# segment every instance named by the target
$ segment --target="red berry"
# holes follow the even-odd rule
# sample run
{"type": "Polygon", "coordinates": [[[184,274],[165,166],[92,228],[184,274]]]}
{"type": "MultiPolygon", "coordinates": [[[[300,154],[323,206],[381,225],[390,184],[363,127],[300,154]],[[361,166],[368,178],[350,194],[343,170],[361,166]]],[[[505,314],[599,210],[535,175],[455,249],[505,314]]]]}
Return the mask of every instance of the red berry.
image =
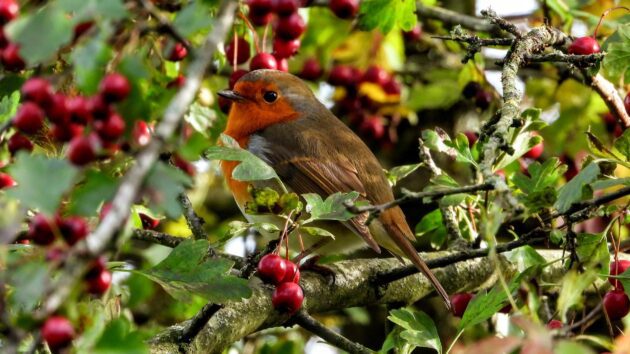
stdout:
{"type": "Polygon", "coordinates": [[[304,296],[302,288],[298,284],[291,282],[286,282],[277,286],[272,295],[272,303],[275,309],[282,312],[287,312],[292,314],[301,308],[303,302],[304,296]]]}
{"type": "Polygon", "coordinates": [[[581,37],[574,40],[571,44],[568,49],[568,54],[587,55],[596,53],[600,53],[601,49],[598,42],[594,37],[587,36],[585,37],[581,37]]]}
{"type": "Polygon", "coordinates": [[[451,296],[451,301],[452,309],[454,316],[458,317],[462,317],[469,303],[473,297],[473,293],[459,293],[451,296]]]}
{"type": "Polygon", "coordinates": [[[267,254],[261,258],[258,264],[258,271],[260,278],[268,282],[275,284],[282,282],[286,274],[287,270],[285,260],[281,257],[277,255],[273,254],[267,254]]]}
{"type": "Polygon", "coordinates": [[[148,230],[152,230],[156,229],[159,225],[160,221],[159,219],[155,219],[143,213],[139,213],[139,215],[142,225],[143,228],[148,230]]]}
{"type": "Polygon", "coordinates": [[[52,221],[47,218],[44,214],[36,214],[32,219],[29,226],[28,238],[33,240],[36,244],[41,245],[49,245],[53,243],[55,239],[55,235],[53,231],[53,225],[52,221]]]}
{"type": "Polygon", "coordinates": [[[343,65],[338,65],[333,67],[329,74],[328,81],[331,85],[336,86],[344,86],[349,87],[355,85],[357,81],[357,77],[356,72],[352,67],[343,65]]]}
{"type": "Polygon", "coordinates": [[[294,13],[297,12],[299,5],[297,0],[276,0],[275,2],[274,11],[280,16],[289,16],[294,13]]]}
{"type": "Polygon", "coordinates": [[[554,319],[553,319],[549,321],[546,326],[549,329],[559,329],[563,327],[563,323],[561,321],[554,319]]]}
{"type": "Polygon", "coordinates": [[[14,0],[0,0],[0,25],[3,25],[17,17],[19,13],[19,4],[14,0]]]}
{"type": "Polygon", "coordinates": [[[66,102],[66,106],[68,110],[70,117],[70,121],[79,124],[87,124],[92,118],[91,110],[90,105],[88,98],[81,96],[77,96],[75,97],[67,98],[66,102]]]}
{"type": "Polygon", "coordinates": [[[238,46],[236,46],[234,41],[230,42],[225,49],[227,59],[229,64],[233,64],[235,55],[236,55],[236,63],[241,64],[245,63],[250,57],[250,45],[248,41],[241,37],[237,37],[237,42],[238,46]]]}
{"type": "Polygon", "coordinates": [[[320,78],[323,73],[322,69],[318,61],[314,58],[310,58],[305,60],[301,71],[299,75],[302,78],[306,80],[314,81],[320,78]]]}
{"type": "Polygon", "coordinates": [[[101,148],[101,144],[98,136],[91,134],[87,136],[75,136],[70,142],[68,148],[68,159],[74,164],[78,166],[83,166],[97,159],[97,153],[101,148]]]}
{"type": "Polygon", "coordinates": [[[299,38],[303,34],[306,29],[306,25],[303,18],[296,12],[287,17],[283,17],[279,19],[276,28],[276,35],[280,38],[286,40],[290,40],[299,38]]]}
{"type": "Polygon", "coordinates": [[[102,120],[107,119],[110,115],[114,113],[111,105],[105,100],[104,96],[100,95],[96,95],[88,99],[87,104],[88,110],[92,118],[96,120],[102,120]]]}
{"type": "Polygon", "coordinates": [[[16,72],[20,71],[24,69],[26,65],[19,53],[19,46],[14,43],[10,43],[2,50],[2,56],[1,60],[3,65],[5,69],[9,71],[16,72]]]}
{"type": "Polygon", "coordinates": [[[277,70],[277,62],[276,58],[272,55],[268,53],[261,52],[252,58],[250,65],[250,70],[265,69],[270,69],[277,70]]]}
{"type": "Polygon", "coordinates": [[[22,85],[21,90],[22,96],[25,101],[29,101],[39,105],[39,106],[43,108],[50,104],[52,100],[53,96],[53,90],[51,85],[49,81],[43,78],[35,77],[28,80],[22,85]]]}
{"type": "Polygon", "coordinates": [[[166,87],[169,89],[174,88],[182,88],[185,82],[185,78],[184,76],[180,74],[174,79],[168,83],[166,87]]]}
{"type": "Polygon", "coordinates": [[[5,173],[1,172],[0,173],[0,190],[5,189],[7,189],[16,186],[17,184],[13,178],[9,175],[5,173]]]}
{"type": "Polygon", "coordinates": [[[289,71],[288,60],[285,58],[276,58],[277,62],[277,70],[285,72],[287,72],[289,71]]]}
{"type": "Polygon", "coordinates": [[[630,114],[630,92],[628,92],[625,97],[624,100],[624,106],[626,111],[629,116],[630,114]]]}
{"type": "Polygon", "coordinates": [[[421,26],[418,22],[415,27],[412,30],[408,31],[404,31],[403,34],[405,41],[410,42],[415,42],[421,39],[422,35],[422,28],[421,26]]]}
{"type": "Polygon", "coordinates": [[[358,11],[359,7],[359,0],[330,0],[329,7],[334,14],[338,17],[344,19],[354,18],[358,11]]]}
{"type": "Polygon", "coordinates": [[[66,218],[56,217],[56,223],[58,228],[61,235],[68,244],[72,246],[87,236],[89,232],[89,229],[86,220],[80,217],[76,216],[72,216],[66,218]]]}
{"type": "MultiPolygon", "coordinates": [[[[625,272],[630,266],[630,261],[626,260],[619,260],[618,262],[614,261],[610,263],[610,275],[616,276],[625,272]]],[[[608,280],[612,284],[614,288],[622,290],[624,289],[622,284],[619,280],[615,278],[609,277],[608,280]]]]}
{"type": "Polygon", "coordinates": [[[372,138],[376,140],[380,140],[384,136],[386,132],[385,126],[383,120],[380,116],[369,116],[361,123],[359,127],[359,131],[364,135],[372,138]]]}
{"type": "Polygon", "coordinates": [[[9,43],[8,39],[6,37],[3,27],[0,27],[0,49],[4,49],[9,43]]]}
{"type": "Polygon", "coordinates": [[[186,48],[182,43],[178,42],[173,45],[173,46],[169,54],[168,55],[168,60],[171,61],[177,62],[182,60],[186,57],[188,53],[186,48]]]}
{"type": "Polygon", "coordinates": [[[13,125],[19,130],[24,133],[29,134],[33,134],[39,131],[43,127],[45,114],[43,110],[36,104],[31,102],[25,102],[20,108],[16,114],[14,118],[13,125]]]}
{"type": "Polygon", "coordinates": [[[238,80],[243,76],[248,73],[248,71],[243,69],[238,69],[231,74],[229,80],[229,88],[232,89],[238,80]]]}
{"type": "Polygon", "coordinates": [[[524,158],[525,157],[532,159],[538,159],[542,154],[544,150],[544,145],[542,141],[541,142],[537,144],[524,154],[524,158]]]}
{"type": "Polygon", "coordinates": [[[250,11],[249,15],[248,16],[253,25],[258,26],[264,26],[268,25],[271,21],[273,17],[271,12],[266,13],[262,13],[260,14],[250,11]]]}
{"type": "Polygon", "coordinates": [[[464,97],[469,99],[475,97],[479,91],[483,90],[483,89],[480,83],[475,81],[469,81],[464,87],[462,90],[462,94],[464,97]]]}
{"type": "Polygon", "coordinates": [[[383,69],[377,66],[370,66],[363,75],[361,79],[362,82],[368,82],[375,83],[383,87],[390,79],[390,75],[383,69]]]}
{"type": "Polygon", "coordinates": [[[299,283],[300,278],[300,274],[299,267],[293,262],[287,259],[284,259],[284,261],[286,266],[286,270],[285,275],[282,280],[281,283],[288,282],[299,283]]]}
{"type": "Polygon", "coordinates": [[[52,316],[46,320],[41,330],[42,339],[46,342],[52,351],[55,352],[69,345],[75,336],[75,332],[71,323],[65,317],[59,316],[52,316]]]}
{"type": "Polygon", "coordinates": [[[394,79],[396,78],[391,77],[387,82],[382,85],[383,90],[389,95],[394,95],[399,96],[401,93],[401,87],[399,83],[394,79]]]}
{"type": "Polygon", "coordinates": [[[258,15],[267,14],[271,13],[274,9],[274,4],[272,0],[248,0],[248,4],[250,9],[250,14],[254,13],[258,15]]]}
{"type": "Polygon", "coordinates": [[[275,38],[273,44],[273,55],[277,58],[288,58],[294,56],[298,51],[300,47],[301,43],[299,39],[289,40],[284,40],[279,38],[275,38]]]}
{"type": "Polygon", "coordinates": [[[114,141],[121,137],[125,130],[126,123],[121,116],[113,112],[107,119],[103,120],[99,120],[94,122],[94,129],[101,139],[108,141],[114,141]]]}
{"type": "Polygon", "coordinates": [[[493,98],[492,94],[488,91],[481,89],[476,92],[475,97],[475,105],[479,108],[483,110],[486,110],[490,105],[493,100],[493,98]]]}
{"type": "Polygon", "coordinates": [[[603,301],[603,305],[606,312],[611,320],[618,320],[626,316],[630,310],[630,301],[625,293],[621,290],[618,289],[607,292],[604,296],[603,301]]]}
{"type": "Polygon", "coordinates": [[[48,118],[51,122],[58,124],[67,124],[70,120],[70,111],[68,107],[68,101],[65,95],[58,93],[52,96],[51,100],[49,105],[45,107],[45,111],[48,118]]]}
{"type": "Polygon", "coordinates": [[[81,36],[90,29],[94,26],[94,21],[83,21],[85,22],[78,23],[74,28],[74,40],[78,39],[81,36]]]}
{"type": "Polygon", "coordinates": [[[476,132],[470,131],[466,131],[462,133],[467,137],[470,148],[471,148],[478,139],[478,135],[476,132]]]}
{"type": "Polygon", "coordinates": [[[131,87],[126,77],[121,74],[117,73],[112,73],[105,76],[101,81],[99,87],[99,91],[106,101],[110,103],[114,102],[118,102],[123,100],[128,97],[131,90],[131,87]]]}
{"type": "Polygon", "coordinates": [[[97,275],[93,277],[89,277],[86,279],[87,283],[87,289],[89,293],[97,295],[101,295],[105,293],[109,288],[111,284],[112,279],[112,275],[108,270],[103,270],[97,275]]]}
{"type": "Polygon", "coordinates": [[[53,125],[51,129],[50,134],[54,140],[61,142],[67,142],[71,140],[75,137],[79,136],[83,133],[84,129],[82,125],[71,123],[65,124],[57,124],[53,125]]]}
{"type": "Polygon", "coordinates": [[[29,151],[29,152],[33,150],[33,144],[28,138],[21,134],[17,132],[11,136],[8,141],[8,149],[11,155],[15,155],[18,151],[22,150],[29,151]]]}
{"type": "Polygon", "coordinates": [[[145,121],[141,120],[136,120],[134,128],[132,133],[133,139],[133,143],[137,146],[146,146],[150,141],[151,137],[151,133],[148,125],[145,121]]]}
{"type": "Polygon", "coordinates": [[[190,162],[186,160],[179,155],[177,154],[173,154],[171,160],[174,166],[175,166],[191,177],[195,176],[196,172],[195,166],[190,162]]]}

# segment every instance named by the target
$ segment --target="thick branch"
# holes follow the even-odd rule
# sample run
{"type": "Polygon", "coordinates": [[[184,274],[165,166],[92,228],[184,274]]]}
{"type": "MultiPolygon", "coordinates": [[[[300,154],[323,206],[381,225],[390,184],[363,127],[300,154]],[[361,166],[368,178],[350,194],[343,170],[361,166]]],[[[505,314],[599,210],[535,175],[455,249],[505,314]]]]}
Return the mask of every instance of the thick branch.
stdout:
{"type": "Polygon", "coordinates": [[[497,32],[497,27],[484,19],[472,16],[464,15],[447,9],[436,7],[426,6],[419,1],[416,4],[417,8],[416,13],[421,18],[425,18],[438,20],[446,24],[454,26],[459,25],[464,28],[476,31],[485,32],[497,32]]]}
{"type": "Polygon", "coordinates": [[[585,70],[582,70],[586,83],[590,85],[601,97],[604,101],[612,114],[617,118],[622,127],[626,129],[630,128],[630,117],[628,113],[625,109],[624,103],[622,97],[621,97],[613,84],[607,80],[600,74],[591,77],[585,70]]]}

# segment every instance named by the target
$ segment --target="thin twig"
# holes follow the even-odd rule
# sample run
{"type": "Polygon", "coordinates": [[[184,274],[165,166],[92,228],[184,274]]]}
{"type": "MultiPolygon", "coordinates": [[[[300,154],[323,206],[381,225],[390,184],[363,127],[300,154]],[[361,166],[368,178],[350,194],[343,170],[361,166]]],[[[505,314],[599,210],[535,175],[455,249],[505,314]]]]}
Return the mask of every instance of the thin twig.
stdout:
{"type": "Polygon", "coordinates": [[[323,339],[332,345],[349,353],[356,354],[370,354],[375,352],[358,343],[356,343],[337,333],[331,330],[311,316],[306,311],[302,310],[295,314],[292,318],[292,322],[298,325],[323,339]]]}
{"type": "Polygon", "coordinates": [[[482,10],[481,13],[482,15],[490,20],[490,22],[494,24],[500,28],[514,35],[517,39],[522,37],[525,34],[512,23],[497,15],[493,10],[489,9],[490,10],[482,10]]]}
{"type": "Polygon", "coordinates": [[[454,11],[442,8],[424,5],[421,1],[416,2],[417,8],[416,12],[419,17],[438,20],[446,24],[455,26],[457,25],[471,30],[483,32],[498,32],[498,27],[481,18],[461,14],[454,11]]]}
{"type": "Polygon", "coordinates": [[[208,239],[204,228],[205,221],[200,217],[195,212],[191,202],[186,193],[181,193],[178,199],[179,199],[180,204],[184,210],[184,216],[186,220],[187,224],[191,231],[194,239],[208,239]]]}
{"type": "Polygon", "coordinates": [[[190,45],[186,38],[185,38],[179,33],[168,19],[161,14],[159,9],[149,0],[138,0],[139,3],[146,9],[148,13],[158,21],[159,25],[157,29],[160,32],[168,34],[176,41],[180,43],[185,47],[188,52],[192,54],[194,49],[190,45]]]}
{"type": "Polygon", "coordinates": [[[137,229],[133,230],[132,238],[134,239],[152,243],[162,245],[167,247],[174,248],[178,246],[182,242],[186,240],[186,238],[178,237],[167,234],[149,230],[137,229]]]}

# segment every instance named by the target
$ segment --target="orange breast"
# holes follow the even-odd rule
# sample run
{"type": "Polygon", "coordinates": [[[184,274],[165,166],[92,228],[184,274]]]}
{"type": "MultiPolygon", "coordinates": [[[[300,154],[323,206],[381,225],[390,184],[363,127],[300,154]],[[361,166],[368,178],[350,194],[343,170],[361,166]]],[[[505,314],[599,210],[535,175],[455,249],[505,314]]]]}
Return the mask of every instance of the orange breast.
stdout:
{"type": "MultiPolygon", "coordinates": [[[[232,178],[232,173],[235,168],[239,165],[240,161],[227,161],[223,160],[225,161],[221,161],[221,168],[228,187],[232,193],[237,203],[240,207],[243,207],[245,203],[251,200],[251,196],[248,191],[249,183],[241,181],[236,180],[232,178]]],[[[249,140],[248,136],[243,138],[237,139],[237,141],[242,148],[245,148],[247,145],[249,140]]]]}

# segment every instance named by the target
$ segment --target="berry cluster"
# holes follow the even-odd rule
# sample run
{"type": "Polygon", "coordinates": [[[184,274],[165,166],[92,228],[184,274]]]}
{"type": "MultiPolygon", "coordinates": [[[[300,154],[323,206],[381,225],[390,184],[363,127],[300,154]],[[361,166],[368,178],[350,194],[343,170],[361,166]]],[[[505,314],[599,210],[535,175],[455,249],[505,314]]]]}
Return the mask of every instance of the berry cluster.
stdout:
{"type": "MultiPolygon", "coordinates": [[[[603,304],[605,310],[611,320],[618,320],[626,316],[630,311],[630,300],[624,291],[623,285],[615,278],[610,277],[608,280],[613,286],[613,290],[609,291],[604,295],[603,304]]],[[[610,264],[610,275],[616,276],[626,271],[630,266],[630,261],[622,260],[618,261],[615,261],[610,264]]]]}
{"type": "Polygon", "coordinates": [[[299,285],[300,273],[298,266],[290,260],[281,257],[275,254],[269,254],[262,257],[258,264],[258,274],[264,280],[277,286],[272,294],[272,303],[275,309],[292,314],[301,308],[304,297],[303,290],[299,285]]]}
{"type": "Polygon", "coordinates": [[[23,59],[20,55],[20,49],[18,44],[10,42],[5,36],[4,27],[7,23],[15,19],[19,14],[19,3],[15,0],[0,0],[0,60],[5,70],[16,72],[23,70],[25,67],[25,63],[23,59]]]}

